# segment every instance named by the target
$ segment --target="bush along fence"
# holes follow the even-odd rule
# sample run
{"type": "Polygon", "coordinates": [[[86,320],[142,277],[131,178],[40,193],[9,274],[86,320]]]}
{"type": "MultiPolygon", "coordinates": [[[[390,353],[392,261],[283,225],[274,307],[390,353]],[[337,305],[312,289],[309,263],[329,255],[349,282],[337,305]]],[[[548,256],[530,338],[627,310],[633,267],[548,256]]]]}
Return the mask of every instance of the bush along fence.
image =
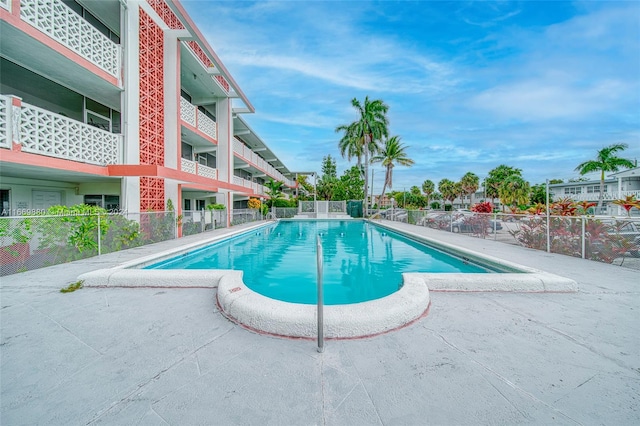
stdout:
{"type": "Polygon", "coordinates": [[[82,205],[71,207],[52,207],[43,215],[19,217],[0,218],[0,276],[76,260],[175,238],[177,222],[175,212],[171,211],[130,214],[108,214],[106,210],[98,207],[82,205]]]}
{"type": "Polygon", "coordinates": [[[480,238],[490,238],[501,242],[519,245],[530,248],[603,262],[624,265],[626,257],[640,257],[640,218],[624,217],[612,217],[576,215],[579,211],[568,212],[556,209],[548,216],[544,213],[525,214],[465,212],[437,212],[421,210],[396,210],[379,215],[383,218],[480,238]]]}

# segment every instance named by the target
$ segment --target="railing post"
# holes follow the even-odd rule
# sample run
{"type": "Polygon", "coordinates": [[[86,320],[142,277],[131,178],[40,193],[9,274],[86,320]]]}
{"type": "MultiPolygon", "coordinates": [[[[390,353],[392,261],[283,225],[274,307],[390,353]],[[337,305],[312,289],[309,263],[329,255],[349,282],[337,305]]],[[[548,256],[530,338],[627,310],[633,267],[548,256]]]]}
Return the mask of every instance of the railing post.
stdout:
{"type": "Polygon", "coordinates": [[[317,236],[317,310],[317,328],[318,336],[317,340],[318,348],[318,352],[324,352],[324,344],[323,321],[323,269],[322,262],[323,254],[320,236],[317,236]]]}

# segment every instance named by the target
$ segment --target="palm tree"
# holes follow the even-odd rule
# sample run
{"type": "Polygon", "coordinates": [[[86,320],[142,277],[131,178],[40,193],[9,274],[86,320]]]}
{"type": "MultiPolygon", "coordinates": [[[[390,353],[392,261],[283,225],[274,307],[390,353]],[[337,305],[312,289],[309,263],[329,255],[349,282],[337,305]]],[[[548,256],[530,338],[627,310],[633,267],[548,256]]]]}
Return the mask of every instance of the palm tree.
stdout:
{"type": "Polygon", "coordinates": [[[448,179],[444,178],[438,184],[438,189],[441,195],[444,202],[449,201],[453,202],[457,195],[456,192],[456,184],[452,181],[448,179]]]}
{"type": "Polygon", "coordinates": [[[503,205],[503,210],[505,205],[515,207],[518,205],[529,204],[530,184],[518,175],[511,175],[503,182],[498,191],[500,200],[503,205]]]}
{"type": "Polygon", "coordinates": [[[349,160],[355,156],[358,160],[358,165],[361,166],[361,159],[364,154],[365,160],[364,192],[365,196],[365,213],[367,208],[366,200],[368,189],[368,174],[369,154],[376,154],[379,148],[378,143],[384,137],[388,137],[388,119],[386,115],[388,111],[388,106],[381,100],[369,100],[367,95],[362,105],[356,98],[352,99],[351,103],[358,113],[358,120],[350,124],[338,126],[335,132],[345,132],[339,143],[341,155],[349,160]]]}
{"type": "Polygon", "coordinates": [[[269,180],[271,181],[265,182],[264,186],[268,188],[265,192],[269,197],[268,203],[269,207],[273,207],[276,200],[283,198],[283,194],[282,189],[285,183],[271,179],[269,180]]]}
{"type": "Polygon", "coordinates": [[[601,210],[603,199],[605,172],[615,172],[619,171],[620,167],[629,168],[635,167],[634,163],[627,159],[621,158],[614,155],[618,151],[622,151],[628,147],[628,144],[620,143],[605,147],[598,151],[595,160],[589,160],[579,164],[574,171],[578,171],[582,175],[593,172],[601,171],[599,199],[597,207],[601,210]]]}
{"type": "Polygon", "coordinates": [[[435,185],[433,181],[429,180],[425,180],[422,185],[422,190],[425,195],[427,200],[426,203],[429,207],[429,203],[432,196],[435,191],[435,185]]]}
{"type": "Polygon", "coordinates": [[[385,179],[382,191],[380,198],[382,199],[385,193],[387,186],[392,189],[392,177],[393,167],[397,164],[405,166],[410,166],[414,164],[414,160],[410,159],[407,155],[405,151],[407,147],[400,143],[400,137],[394,135],[393,137],[386,139],[384,147],[380,150],[378,154],[372,157],[371,162],[374,163],[379,162],[386,168],[385,179]]]}
{"type": "MultiPolygon", "coordinates": [[[[464,194],[470,196],[470,204],[474,203],[473,202],[473,195],[477,190],[479,186],[479,177],[471,172],[467,172],[461,179],[460,183],[461,183],[464,194]]],[[[464,202],[463,205],[464,208],[464,202]]]]}

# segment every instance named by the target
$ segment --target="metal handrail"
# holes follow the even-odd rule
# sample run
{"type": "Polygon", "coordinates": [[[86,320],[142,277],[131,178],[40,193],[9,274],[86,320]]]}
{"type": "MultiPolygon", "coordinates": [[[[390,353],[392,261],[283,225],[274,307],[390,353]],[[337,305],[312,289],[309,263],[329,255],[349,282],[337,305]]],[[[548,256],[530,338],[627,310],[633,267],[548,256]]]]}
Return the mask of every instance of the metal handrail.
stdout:
{"type": "Polygon", "coordinates": [[[323,296],[323,253],[320,236],[317,236],[317,300],[317,311],[318,349],[317,349],[320,353],[324,352],[324,344],[323,321],[323,303],[324,305],[323,296]]]}

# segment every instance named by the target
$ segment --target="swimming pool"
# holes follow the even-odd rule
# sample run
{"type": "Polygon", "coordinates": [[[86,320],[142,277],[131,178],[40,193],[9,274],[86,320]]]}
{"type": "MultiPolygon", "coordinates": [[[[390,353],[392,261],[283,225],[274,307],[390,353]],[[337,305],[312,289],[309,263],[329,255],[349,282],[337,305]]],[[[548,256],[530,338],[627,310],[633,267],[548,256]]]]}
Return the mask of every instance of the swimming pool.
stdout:
{"type": "Polygon", "coordinates": [[[412,240],[394,232],[363,221],[282,221],[271,226],[247,233],[147,266],[146,269],[230,269],[243,271],[243,281],[248,288],[270,298],[293,303],[313,304],[317,303],[316,276],[316,236],[320,236],[324,254],[323,261],[324,268],[323,283],[325,304],[332,305],[359,303],[388,296],[399,289],[403,282],[402,273],[413,272],[448,273],[488,273],[488,269],[466,261],[412,240]]]}
{"type": "MultiPolygon", "coordinates": [[[[430,291],[476,292],[481,291],[534,292],[575,292],[578,286],[573,280],[521,265],[443,241],[439,232],[430,229],[396,222],[381,221],[374,224],[384,232],[396,232],[411,240],[422,242],[437,249],[502,273],[444,273],[404,272],[401,288],[385,297],[359,303],[324,306],[324,334],[326,338],[356,338],[373,336],[401,328],[420,320],[428,313],[431,302],[430,291]]],[[[78,277],[85,287],[163,288],[180,289],[213,289],[215,296],[216,311],[243,327],[262,334],[311,339],[317,336],[317,308],[314,304],[291,303],[267,297],[248,288],[243,281],[243,271],[226,269],[143,269],[148,266],[176,257],[185,256],[206,246],[246,234],[269,232],[276,224],[272,222],[261,222],[212,231],[207,235],[192,237],[190,242],[166,242],[159,245],[175,245],[161,250],[144,247],[130,249],[140,252],[140,257],[113,267],[86,272],[78,277]]],[[[315,271],[315,258],[304,267],[315,271]]],[[[450,234],[450,238],[461,236],[450,234]]]]}

